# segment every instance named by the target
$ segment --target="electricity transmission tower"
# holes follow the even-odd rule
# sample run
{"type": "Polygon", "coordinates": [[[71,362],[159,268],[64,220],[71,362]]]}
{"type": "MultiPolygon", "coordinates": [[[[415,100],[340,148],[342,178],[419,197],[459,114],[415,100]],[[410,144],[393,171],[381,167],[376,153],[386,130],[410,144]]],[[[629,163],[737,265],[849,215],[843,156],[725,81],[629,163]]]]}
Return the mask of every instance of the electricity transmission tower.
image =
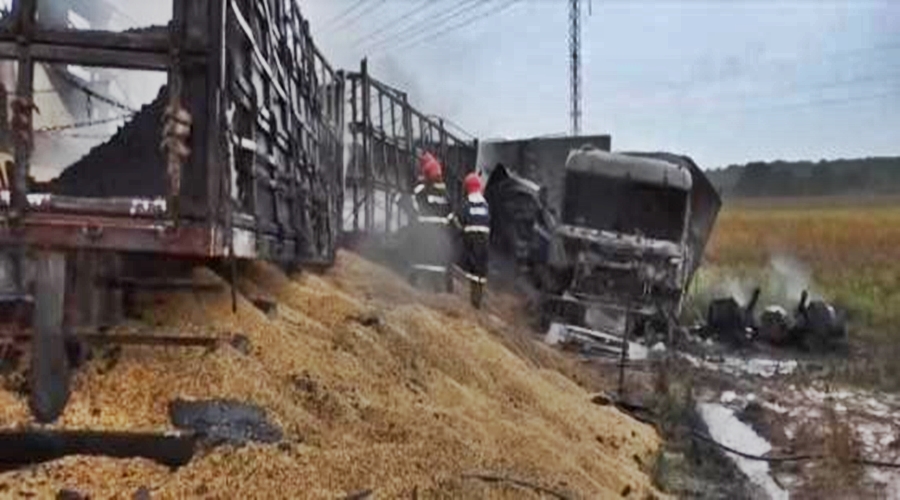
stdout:
{"type": "Polygon", "coordinates": [[[580,0],[570,0],[569,5],[569,15],[570,21],[569,38],[570,60],[570,115],[572,127],[571,133],[574,137],[580,135],[581,129],[581,116],[582,114],[581,103],[581,15],[580,0]]]}

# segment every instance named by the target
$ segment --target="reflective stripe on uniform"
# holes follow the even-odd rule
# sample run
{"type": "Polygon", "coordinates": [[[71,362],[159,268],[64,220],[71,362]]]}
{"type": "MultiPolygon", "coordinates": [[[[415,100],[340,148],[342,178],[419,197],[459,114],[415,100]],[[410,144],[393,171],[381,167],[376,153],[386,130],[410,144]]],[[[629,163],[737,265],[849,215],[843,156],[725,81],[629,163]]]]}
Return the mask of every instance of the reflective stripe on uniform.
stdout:
{"type": "Polygon", "coordinates": [[[449,219],[444,217],[430,216],[419,216],[417,220],[421,223],[444,224],[449,224],[449,219]]]}
{"type": "Polygon", "coordinates": [[[487,283],[487,278],[475,275],[464,270],[458,266],[454,266],[456,270],[462,274],[465,278],[476,283],[485,284],[487,283]]]}
{"type": "Polygon", "coordinates": [[[416,270],[430,272],[445,273],[447,272],[447,268],[443,266],[434,265],[418,264],[413,264],[412,268],[416,270]]]}
{"type": "Polygon", "coordinates": [[[428,195],[427,198],[428,202],[432,204],[436,204],[445,205],[449,204],[449,203],[446,198],[442,196],[432,195],[428,195]]]}
{"type": "Polygon", "coordinates": [[[488,214],[488,208],[483,206],[473,206],[469,208],[469,213],[472,215],[476,215],[487,216],[488,214]]]}
{"type": "Polygon", "coordinates": [[[425,185],[423,184],[419,184],[415,186],[414,191],[415,194],[418,194],[425,189],[425,185]]]}
{"type": "Polygon", "coordinates": [[[489,233],[491,229],[487,226],[477,225],[464,226],[464,232],[469,233],[489,233]]]}

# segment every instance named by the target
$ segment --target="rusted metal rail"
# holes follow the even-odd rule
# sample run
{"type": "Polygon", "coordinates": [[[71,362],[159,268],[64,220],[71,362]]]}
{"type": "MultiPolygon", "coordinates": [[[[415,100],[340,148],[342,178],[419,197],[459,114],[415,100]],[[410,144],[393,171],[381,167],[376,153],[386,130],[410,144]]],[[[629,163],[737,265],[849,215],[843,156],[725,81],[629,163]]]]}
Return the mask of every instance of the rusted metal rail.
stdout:
{"type": "Polygon", "coordinates": [[[348,126],[350,139],[350,156],[346,183],[350,198],[346,220],[349,232],[390,233],[407,223],[406,215],[398,203],[398,195],[410,193],[416,180],[418,156],[423,151],[430,152],[440,159],[445,169],[444,173],[449,195],[455,204],[461,200],[461,182],[466,174],[475,170],[478,145],[477,140],[466,141],[449,132],[442,120],[433,118],[412,106],[406,94],[376,79],[370,74],[367,61],[363,59],[359,72],[346,74],[349,91],[350,119],[348,126]]]}

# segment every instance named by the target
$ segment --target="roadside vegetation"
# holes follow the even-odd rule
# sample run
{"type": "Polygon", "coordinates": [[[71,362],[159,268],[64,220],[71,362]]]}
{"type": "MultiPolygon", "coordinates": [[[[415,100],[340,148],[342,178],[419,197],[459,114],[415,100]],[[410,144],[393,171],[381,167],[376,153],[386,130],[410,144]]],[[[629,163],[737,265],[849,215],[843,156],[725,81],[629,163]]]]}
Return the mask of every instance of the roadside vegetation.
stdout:
{"type": "Polygon", "coordinates": [[[801,265],[795,274],[807,272],[812,290],[846,309],[854,327],[851,334],[863,339],[893,338],[900,320],[900,202],[885,204],[876,199],[854,201],[842,198],[827,199],[736,202],[725,206],[712,237],[707,254],[707,273],[699,280],[730,274],[738,278],[749,279],[772,272],[772,261],[780,259],[801,265]]]}
{"type": "Polygon", "coordinates": [[[748,297],[754,285],[763,288],[760,306],[775,303],[792,308],[805,288],[833,303],[846,313],[849,327],[849,340],[866,364],[865,373],[877,375],[877,384],[900,389],[900,370],[892,361],[900,348],[895,346],[900,323],[900,199],[893,197],[860,198],[838,197],[762,199],[726,201],[709,244],[704,266],[693,284],[692,296],[687,308],[689,319],[702,317],[706,303],[712,295],[731,294],[748,297]]]}

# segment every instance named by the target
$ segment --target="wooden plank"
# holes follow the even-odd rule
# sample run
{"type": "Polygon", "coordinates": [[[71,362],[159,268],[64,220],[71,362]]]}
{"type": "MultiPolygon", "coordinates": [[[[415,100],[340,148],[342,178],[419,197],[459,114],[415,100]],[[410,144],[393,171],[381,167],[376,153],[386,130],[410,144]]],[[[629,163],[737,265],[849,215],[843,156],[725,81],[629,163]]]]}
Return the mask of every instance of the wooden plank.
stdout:
{"type": "Polygon", "coordinates": [[[255,39],[252,28],[237,4],[236,0],[230,0],[231,10],[239,26],[250,43],[254,55],[259,66],[273,83],[276,91],[282,98],[286,99],[288,94],[280,83],[276,81],[274,72],[268,63],[257,42],[255,39]]]}
{"type": "MultiPolygon", "coordinates": [[[[230,220],[231,185],[229,175],[230,163],[225,149],[231,147],[229,133],[227,127],[224,107],[226,103],[225,93],[227,88],[226,75],[226,6],[224,0],[208,0],[209,11],[208,28],[210,39],[211,52],[206,73],[207,108],[208,112],[205,145],[207,154],[205,166],[207,177],[207,214],[230,220]]],[[[226,222],[226,227],[230,227],[230,223],[226,222]]]]}
{"type": "MultiPolygon", "coordinates": [[[[32,103],[34,64],[30,48],[27,44],[32,35],[36,10],[36,0],[22,0],[17,3],[19,10],[20,38],[23,43],[15,48],[15,55],[18,59],[18,77],[16,94],[28,104],[32,103]]],[[[16,133],[14,137],[14,157],[15,161],[11,191],[12,216],[22,216],[28,208],[27,197],[27,178],[30,167],[33,127],[33,123],[27,131],[22,131],[26,136],[16,133]]],[[[30,107],[27,111],[29,117],[33,115],[30,107]]]]}
{"type": "MultiPolygon", "coordinates": [[[[169,53],[168,29],[163,25],[154,30],[146,30],[140,33],[120,33],[116,32],[45,28],[37,27],[34,36],[34,42],[60,46],[123,51],[169,53]]],[[[203,53],[203,47],[195,46],[188,49],[199,53],[203,53]]]]}
{"type": "MultiPolygon", "coordinates": [[[[164,71],[169,68],[169,54],[149,52],[138,52],[126,50],[76,47],[42,43],[37,43],[30,46],[31,54],[36,61],[41,61],[104,67],[152,70],[164,71]]],[[[204,59],[192,57],[188,59],[192,62],[202,63],[204,59]]]]}
{"type": "Polygon", "coordinates": [[[361,64],[362,80],[362,119],[365,125],[363,135],[363,144],[362,148],[363,164],[364,169],[363,174],[365,185],[365,203],[364,207],[365,219],[365,228],[367,232],[371,232],[374,227],[374,193],[372,169],[370,154],[370,133],[371,107],[370,98],[371,89],[368,76],[368,64],[367,59],[363,59],[361,64]]]}
{"type": "MultiPolygon", "coordinates": [[[[359,152],[357,148],[357,132],[351,126],[351,153],[353,177],[358,179],[360,166],[359,152]]],[[[353,229],[356,233],[360,231],[359,216],[357,208],[360,199],[358,182],[353,182],[351,187],[353,198],[352,210],[353,222],[353,229]]],[[[359,79],[355,78],[351,80],[351,97],[352,123],[358,123],[358,110],[357,97],[359,86],[359,79]]]]}

